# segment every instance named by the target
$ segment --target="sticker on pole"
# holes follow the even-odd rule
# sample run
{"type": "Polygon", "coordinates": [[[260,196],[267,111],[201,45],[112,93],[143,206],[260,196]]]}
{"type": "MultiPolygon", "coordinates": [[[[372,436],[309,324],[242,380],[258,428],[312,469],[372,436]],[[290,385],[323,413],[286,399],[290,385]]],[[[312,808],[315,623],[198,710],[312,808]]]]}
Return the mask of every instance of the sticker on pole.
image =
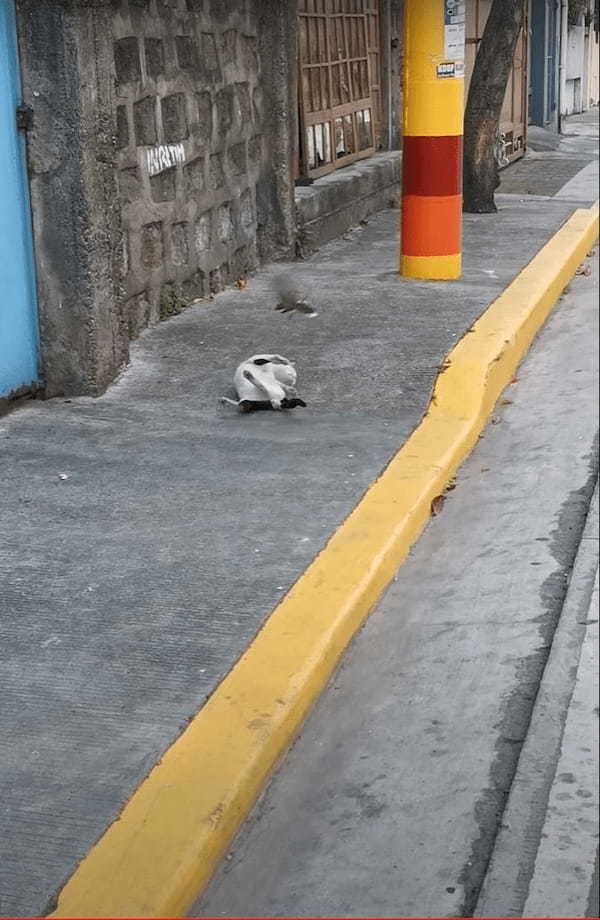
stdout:
{"type": "Polygon", "coordinates": [[[464,61],[446,61],[436,66],[436,74],[438,78],[464,78],[464,61]]]}
{"type": "Polygon", "coordinates": [[[443,0],[444,4],[444,58],[464,60],[465,35],[465,0],[443,0]]]}

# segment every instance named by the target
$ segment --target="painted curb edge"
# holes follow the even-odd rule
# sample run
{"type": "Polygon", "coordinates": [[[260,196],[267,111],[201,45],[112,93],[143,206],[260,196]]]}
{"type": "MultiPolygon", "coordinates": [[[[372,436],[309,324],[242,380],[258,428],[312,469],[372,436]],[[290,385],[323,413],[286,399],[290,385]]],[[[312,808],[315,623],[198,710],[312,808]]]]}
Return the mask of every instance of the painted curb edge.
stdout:
{"type": "Polygon", "coordinates": [[[578,209],[493,303],[449,354],[425,416],[360,502],[269,617],[251,644],[196,716],[129,799],[122,812],[83,859],[58,896],[52,917],[73,918],[175,917],[184,915],[207,885],[235,835],[329,679],[344,650],[385,589],[428,520],[433,499],[440,494],[474,446],[496,402],[561,293],[598,237],[598,202],[590,209],[578,209]]]}

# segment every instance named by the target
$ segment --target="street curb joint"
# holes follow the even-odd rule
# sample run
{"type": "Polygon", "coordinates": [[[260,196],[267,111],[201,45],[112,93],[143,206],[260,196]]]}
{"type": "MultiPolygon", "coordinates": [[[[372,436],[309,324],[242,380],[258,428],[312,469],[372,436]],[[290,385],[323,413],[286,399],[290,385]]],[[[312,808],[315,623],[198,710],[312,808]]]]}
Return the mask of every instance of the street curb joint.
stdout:
{"type": "Polygon", "coordinates": [[[159,917],[183,915],[205,887],[280,758],[289,747],[352,638],[396,572],[429,518],[432,500],[441,493],[476,442],[499,397],[562,292],[598,236],[598,203],[590,209],[578,209],[480,318],[449,355],[424,418],[381,475],[274,611],[233,669],[131,797],[119,817],[84,858],[62,890],[52,917],[159,917]]]}

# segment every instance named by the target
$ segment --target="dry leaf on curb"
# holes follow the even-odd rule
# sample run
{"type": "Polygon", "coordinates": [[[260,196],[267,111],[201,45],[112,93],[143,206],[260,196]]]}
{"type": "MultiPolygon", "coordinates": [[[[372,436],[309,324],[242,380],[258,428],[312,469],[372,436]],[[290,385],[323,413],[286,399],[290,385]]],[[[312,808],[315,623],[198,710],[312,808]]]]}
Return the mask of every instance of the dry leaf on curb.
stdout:
{"type": "Polygon", "coordinates": [[[431,505],[431,514],[434,516],[440,513],[442,509],[445,499],[445,495],[438,495],[432,500],[431,505]]]}
{"type": "Polygon", "coordinates": [[[500,401],[500,405],[504,406],[513,404],[513,401],[510,399],[503,399],[500,401]]]}
{"type": "Polygon", "coordinates": [[[450,480],[446,486],[446,492],[451,491],[456,488],[456,479],[455,477],[450,480]]]}
{"type": "Polygon", "coordinates": [[[237,288],[241,290],[246,288],[248,284],[248,281],[244,279],[240,279],[236,281],[236,284],[237,288]]]}
{"type": "Polygon", "coordinates": [[[510,381],[512,385],[518,382],[520,378],[516,377],[515,377],[510,381]]]}
{"type": "Polygon", "coordinates": [[[575,273],[576,275],[580,275],[587,276],[591,275],[591,270],[590,266],[586,265],[582,265],[577,268],[577,269],[575,273]]]}

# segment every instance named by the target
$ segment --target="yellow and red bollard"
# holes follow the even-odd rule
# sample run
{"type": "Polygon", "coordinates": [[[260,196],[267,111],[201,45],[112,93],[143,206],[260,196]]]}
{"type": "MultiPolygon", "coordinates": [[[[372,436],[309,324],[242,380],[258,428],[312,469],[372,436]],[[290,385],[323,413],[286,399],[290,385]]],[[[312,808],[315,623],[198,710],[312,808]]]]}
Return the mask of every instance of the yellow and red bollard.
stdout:
{"type": "Polygon", "coordinates": [[[461,275],[462,251],[462,154],[464,99],[464,42],[465,2],[460,0],[404,0],[404,84],[402,205],[400,273],[405,277],[436,280],[455,279],[461,275]]]}

